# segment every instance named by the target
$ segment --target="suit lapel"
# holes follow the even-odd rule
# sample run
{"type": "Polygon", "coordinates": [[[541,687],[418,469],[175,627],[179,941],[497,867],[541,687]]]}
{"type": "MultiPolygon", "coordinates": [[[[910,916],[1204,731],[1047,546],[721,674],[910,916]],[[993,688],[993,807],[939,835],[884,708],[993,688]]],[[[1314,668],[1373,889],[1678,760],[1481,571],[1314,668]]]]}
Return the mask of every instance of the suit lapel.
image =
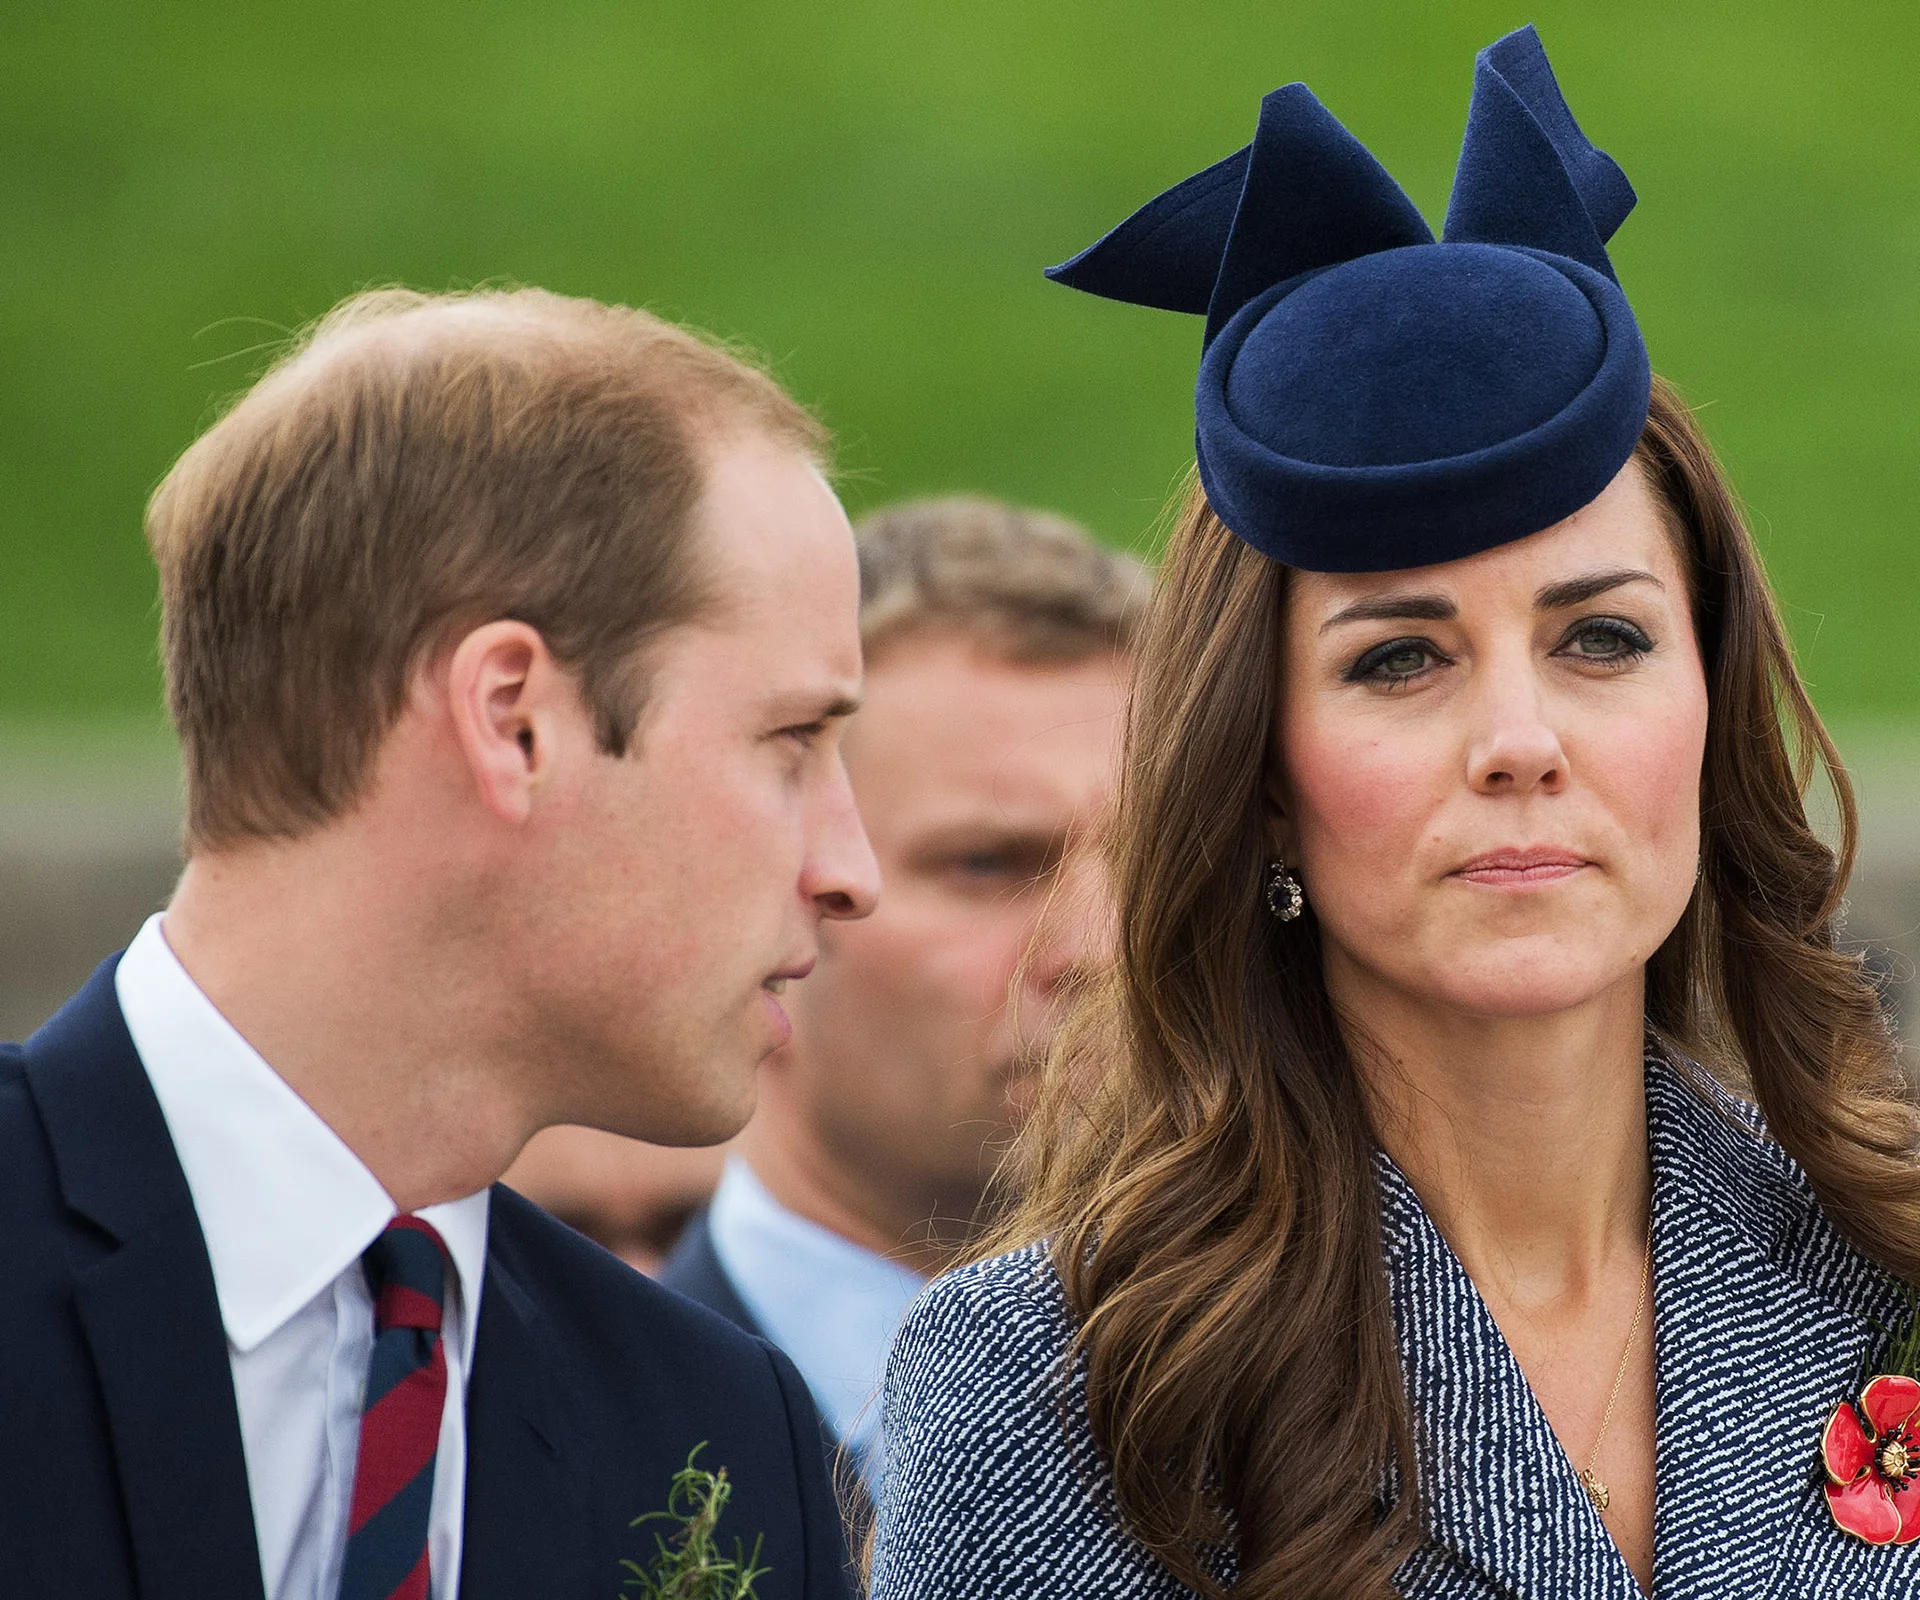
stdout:
{"type": "MultiPolygon", "coordinates": [[[[566,1423],[560,1382],[542,1359],[538,1310],[508,1262],[492,1249],[491,1239],[467,1403],[467,1467],[460,1600],[522,1600],[535,1594],[550,1600],[597,1594],[607,1583],[596,1585],[590,1502],[577,1435],[566,1423]]],[[[599,1578],[618,1580],[610,1559],[599,1578]]]]}
{"type": "Polygon", "coordinates": [[[101,1239],[76,1252],[75,1307],[100,1383],[143,1600],[199,1600],[211,1594],[257,1600],[263,1588],[231,1370],[204,1238],[162,1114],[119,1011],[110,962],[26,1046],[26,1073],[50,1143],[68,1207],[101,1229],[101,1239]]]}

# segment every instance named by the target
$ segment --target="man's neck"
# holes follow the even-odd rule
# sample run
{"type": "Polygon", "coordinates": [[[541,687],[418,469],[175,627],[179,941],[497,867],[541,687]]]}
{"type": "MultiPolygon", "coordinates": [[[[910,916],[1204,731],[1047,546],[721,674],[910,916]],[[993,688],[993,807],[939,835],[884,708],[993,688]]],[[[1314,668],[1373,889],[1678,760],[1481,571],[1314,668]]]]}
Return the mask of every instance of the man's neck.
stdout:
{"type": "Polygon", "coordinates": [[[266,844],[194,857],[163,920],[164,937],[188,974],[235,1029],[367,1166],[403,1212],[474,1193],[500,1177],[533,1129],[499,1045],[514,1036],[510,1019],[492,1014],[497,1004],[429,919],[409,912],[405,892],[353,841],[310,837],[290,846],[266,844]]]}
{"type": "Polygon", "coordinates": [[[761,1111],[741,1137],[739,1151],[761,1183],[782,1207],[870,1251],[927,1278],[949,1267],[971,1235],[971,1225],[942,1219],[933,1203],[916,1206],[889,1199],[835,1162],[817,1140],[794,1128],[764,1096],[761,1111]]]}

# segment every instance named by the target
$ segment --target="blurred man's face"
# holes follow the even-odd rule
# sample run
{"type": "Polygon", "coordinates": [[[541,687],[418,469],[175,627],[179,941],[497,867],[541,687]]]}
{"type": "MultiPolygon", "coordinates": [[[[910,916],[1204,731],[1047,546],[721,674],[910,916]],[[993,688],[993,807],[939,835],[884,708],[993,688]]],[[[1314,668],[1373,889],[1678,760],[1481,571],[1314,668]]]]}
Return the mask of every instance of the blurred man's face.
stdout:
{"type": "Polygon", "coordinates": [[[1011,1132],[1038,1055],[1060,1019],[1066,985],[1105,954],[1110,912],[1098,846],[1114,778],[1126,664],[1108,655],[1069,665],[1011,666],[962,637],[909,637],[886,649],[869,671],[865,704],[846,735],[846,763],[885,885],[877,912],[865,922],[824,925],[818,969],[791,992],[795,1040],[769,1062],[765,1094],[788,1100],[839,1175],[822,1175],[857,1207],[864,1195],[912,1222],[969,1219],[1011,1132]]]}

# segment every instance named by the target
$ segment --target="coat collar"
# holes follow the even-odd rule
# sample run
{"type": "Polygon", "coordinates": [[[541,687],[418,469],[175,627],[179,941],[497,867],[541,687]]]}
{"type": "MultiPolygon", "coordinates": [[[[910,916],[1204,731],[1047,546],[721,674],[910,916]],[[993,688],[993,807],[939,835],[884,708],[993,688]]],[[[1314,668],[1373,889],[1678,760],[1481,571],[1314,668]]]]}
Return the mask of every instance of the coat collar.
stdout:
{"type": "Polygon", "coordinates": [[[1638,1588],[1586,1496],[1503,1336],[1466,1272],[1398,1168],[1383,1154],[1378,1160],[1389,1281],[1417,1438],[1421,1500],[1429,1539],[1399,1576],[1403,1592],[1421,1594],[1430,1575],[1441,1594],[1459,1592],[1447,1569],[1463,1565],[1503,1594],[1520,1596],[1577,1595],[1595,1600],[1638,1600],[1638,1588]]]}
{"type": "MultiPolygon", "coordinates": [[[[1888,1318],[1902,1302],[1887,1278],[1851,1250],[1823,1218],[1802,1173],[1765,1134],[1757,1113],[1691,1068],[1677,1068],[1655,1054],[1646,1063],[1648,1126],[1653,1173],[1656,1394],[1656,1593],[1662,1597],[1769,1593],[1793,1544],[1790,1526],[1824,1514],[1813,1472],[1819,1427],[1834,1402],[1849,1392],[1873,1336],[1872,1317],[1888,1318]]],[[[1429,1539],[1401,1575],[1407,1593],[1422,1593],[1426,1576],[1463,1564],[1502,1594],[1640,1600],[1640,1594],[1482,1299],[1404,1176],[1383,1154],[1378,1161],[1383,1229],[1393,1306],[1421,1450],[1421,1489],[1429,1539]]]]}
{"type": "Polygon", "coordinates": [[[142,1594],[150,1600],[197,1600],[210,1594],[260,1600],[263,1587],[235,1395],[208,1251],[163,1116],[121,1015],[110,961],[25,1047],[26,1077],[43,1122],[65,1204],[100,1231],[87,1249],[75,1251],[75,1309],[98,1375],[142,1594]]]}
{"type": "MultiPolygon", "coordinates": [[[[1803,1592],[1789,1565],[1815,1539],[1840,1548],[1852,1542],[1832,1528],[1819,1488],[1818,1436],[1834,1404],[1852,1394],[1884,1326],[1905,1312],[1904,1298],[1890,1276],[1859,1254],[1827,1220],[1797,1164],[1767,1136],[1760,1114],[1694,1070],[1688,1074],[1655,1059],[1648,1071],[1649,1121],[1655,1129],[1656,1588],[1664,1597],[1803,1592]]],[[[1875,1552],[1883,1575],[1903,1553],[1875,1552]]]]}

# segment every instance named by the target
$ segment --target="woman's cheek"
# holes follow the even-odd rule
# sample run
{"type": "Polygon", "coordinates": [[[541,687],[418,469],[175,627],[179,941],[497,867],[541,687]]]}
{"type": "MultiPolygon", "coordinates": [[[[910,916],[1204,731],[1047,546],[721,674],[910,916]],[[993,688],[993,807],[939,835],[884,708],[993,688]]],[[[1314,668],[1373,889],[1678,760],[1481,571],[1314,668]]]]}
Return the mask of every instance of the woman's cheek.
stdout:
{"type": "Polygon", "coordinates": [[[1610,795],[1616,815],[1630,838],[1655,849],[1696,845],[1699,826],[1699,791],[1706,725],[1705,693],[1690,694],[1681,689],[1637,713],[1612,719],[1605,740],[1591,749],[1590,781],[1610,795]]]}
{"type": "Polygon", "coordinates": [[[1409,741],[1368,740],[1303,749],[1292,768],[1292,787],[1299,813],[1296,828],[1308,872],[1376,884],[1388,876],[1392,863],[1406,863],[1417,857],[1423,826],[1434,810],[1434,760],[1409,741]]]}

